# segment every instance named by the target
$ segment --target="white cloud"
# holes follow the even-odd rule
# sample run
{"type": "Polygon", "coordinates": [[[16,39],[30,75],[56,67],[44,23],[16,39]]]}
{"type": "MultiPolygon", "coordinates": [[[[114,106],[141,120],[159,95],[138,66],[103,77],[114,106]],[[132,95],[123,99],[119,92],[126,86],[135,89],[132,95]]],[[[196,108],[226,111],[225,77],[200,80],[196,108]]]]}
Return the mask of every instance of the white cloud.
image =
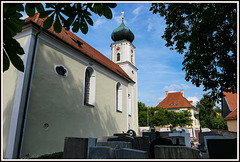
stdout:
{"type": "Polygon", "coordinates": [[[137,7],[139,8],[134,9],[132,13],[136,15],[138,15],[142,7],[137,7]]]}
{"type": "Polygon", "coordinates": [[[153,26],[153,24],[151,23],[148,24],[147,32],[150,32],[153,26]]]}
{"type": "Polygon", "coordinates": [[[135,9],[132,11],[132,12],[134,16],[130,21],[130,23],[133,23],[135,20],[136,22],[136,20],[139,15],[142,8],[143,7],[139,7],[135,9]]]}
{"type": "Polygon", "coordinates": [[[195,107],[198,101],[199,103],[199,99],[195,96],[193,97],[188,97],[187,100],[189,101],[193,101],[193,104],[195,107]]]}
{"type": "Polygon", "coordinates": [[[177,91],[175,90],[180,91],[182,88],[182,90],[191,89],[191,86],[183,84],[178,85],[176,84],[171,84],[170,86],[166,86],[162,89],[165,91],[177,91]]]}
{"type": "Polygon", "coordinates": [[[96,28],[100,26],[107,21],[106,20],[106,19],[99,18],[95,23],[94,22],[93,28],[96,28]]]}
{"type": "MultiPolygon", "coordinates": [[[[112,9],[113,19],[114,20],[118,23],[116,24],[121,24],[122,20],[122,16],[120,12],[119,15],[120,16],[117,16],[115,11],[113,10],[112,9]]],[[[125,25],[126,24],[126,20],[124,20],[125,25]]]]}

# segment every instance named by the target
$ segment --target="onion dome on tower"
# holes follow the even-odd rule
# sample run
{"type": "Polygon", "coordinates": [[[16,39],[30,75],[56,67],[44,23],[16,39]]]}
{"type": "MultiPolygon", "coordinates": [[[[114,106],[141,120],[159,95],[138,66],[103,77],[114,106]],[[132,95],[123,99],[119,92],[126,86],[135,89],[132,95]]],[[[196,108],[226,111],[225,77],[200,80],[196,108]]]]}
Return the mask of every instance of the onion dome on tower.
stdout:
{"type": "Polygon", "coordinates": [[[123,14],[125,12],[122,12],[122,22],[120,26],[118,28],[114,29],[111,35],[112,40],[115,42],[123,40],[126,40],[132,42],[134,39],[134,35],[131,31],[127,26],[125,26],[123,19],[124,19],[123,14]]]}

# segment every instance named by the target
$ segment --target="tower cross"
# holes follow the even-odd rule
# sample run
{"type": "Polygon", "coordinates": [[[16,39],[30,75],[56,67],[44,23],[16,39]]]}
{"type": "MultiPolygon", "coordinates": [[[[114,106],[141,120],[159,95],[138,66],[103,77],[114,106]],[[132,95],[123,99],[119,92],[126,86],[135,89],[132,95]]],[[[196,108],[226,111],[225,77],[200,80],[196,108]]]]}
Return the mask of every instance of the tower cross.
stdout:
{"type": "Polygon", "coordinates": [[[121,12],[122,14],[122,19],[124,19],[124,15],[123,17],[124,13],[125,12],[121,12]]]}

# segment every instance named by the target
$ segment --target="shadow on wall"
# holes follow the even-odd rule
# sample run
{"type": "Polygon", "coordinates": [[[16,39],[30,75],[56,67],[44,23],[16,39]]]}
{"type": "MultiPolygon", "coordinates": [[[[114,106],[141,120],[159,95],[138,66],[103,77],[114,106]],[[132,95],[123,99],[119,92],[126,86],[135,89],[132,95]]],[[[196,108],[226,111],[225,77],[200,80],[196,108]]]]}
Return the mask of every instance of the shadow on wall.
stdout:
{"type": "Polygon", "coordinates": [[[59,53],[59,51],[53,50],[49,50],[44,44],[39,44],[38,52],[36,60],[34,77],[33,78],[31,94],[28,112],[21,156],[22,158],[27,157],[40,156],[38,155],[49,153],[63,151],[64,147],[64,141],[65,137],[99,137],[109,135],[119,131],[118,123],[112,115],[111,110],[111,106],[107,102],[102,108],[97,104],[93,107],[87,106],[83,106],[83,86],[85,67],[78,64],[74,59],[59,53]],[[68,76],[64,77],[56,74],[54,70],[55,65],[64,65],[68,71],[68,76]],[[40,49],[46,49],[43,53],[40,49]]]}
{"type": "Polygon", "coordinates": [[[13,106],[14,98],[12,98],[8,100],[6,104],[4,103],[3,102],[4,107],[3,114],[2,125],[1,125],[3,128],[3,138],[2,136],[3,140],[2,146],[3,148],[3,157],[5,157],[7,146],[8,139],[9,133],[9,128],[11,121],[12,110],[13,106]]]}

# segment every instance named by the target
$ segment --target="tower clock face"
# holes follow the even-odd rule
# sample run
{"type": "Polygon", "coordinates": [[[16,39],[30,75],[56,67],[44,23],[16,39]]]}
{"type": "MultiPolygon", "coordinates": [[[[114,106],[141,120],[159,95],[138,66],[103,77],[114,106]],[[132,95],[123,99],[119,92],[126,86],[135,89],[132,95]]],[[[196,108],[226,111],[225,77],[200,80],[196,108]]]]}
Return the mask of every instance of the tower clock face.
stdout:
{"type": "Polygon", "coordinates": [[[117,47],[116,50],[119,51],[120,49],[120,47],[117,47]]]}
{"type": "Polygon", "coordinates": [[[131,53],[133,53],[133,50],[131,48],[131,53]]]}

